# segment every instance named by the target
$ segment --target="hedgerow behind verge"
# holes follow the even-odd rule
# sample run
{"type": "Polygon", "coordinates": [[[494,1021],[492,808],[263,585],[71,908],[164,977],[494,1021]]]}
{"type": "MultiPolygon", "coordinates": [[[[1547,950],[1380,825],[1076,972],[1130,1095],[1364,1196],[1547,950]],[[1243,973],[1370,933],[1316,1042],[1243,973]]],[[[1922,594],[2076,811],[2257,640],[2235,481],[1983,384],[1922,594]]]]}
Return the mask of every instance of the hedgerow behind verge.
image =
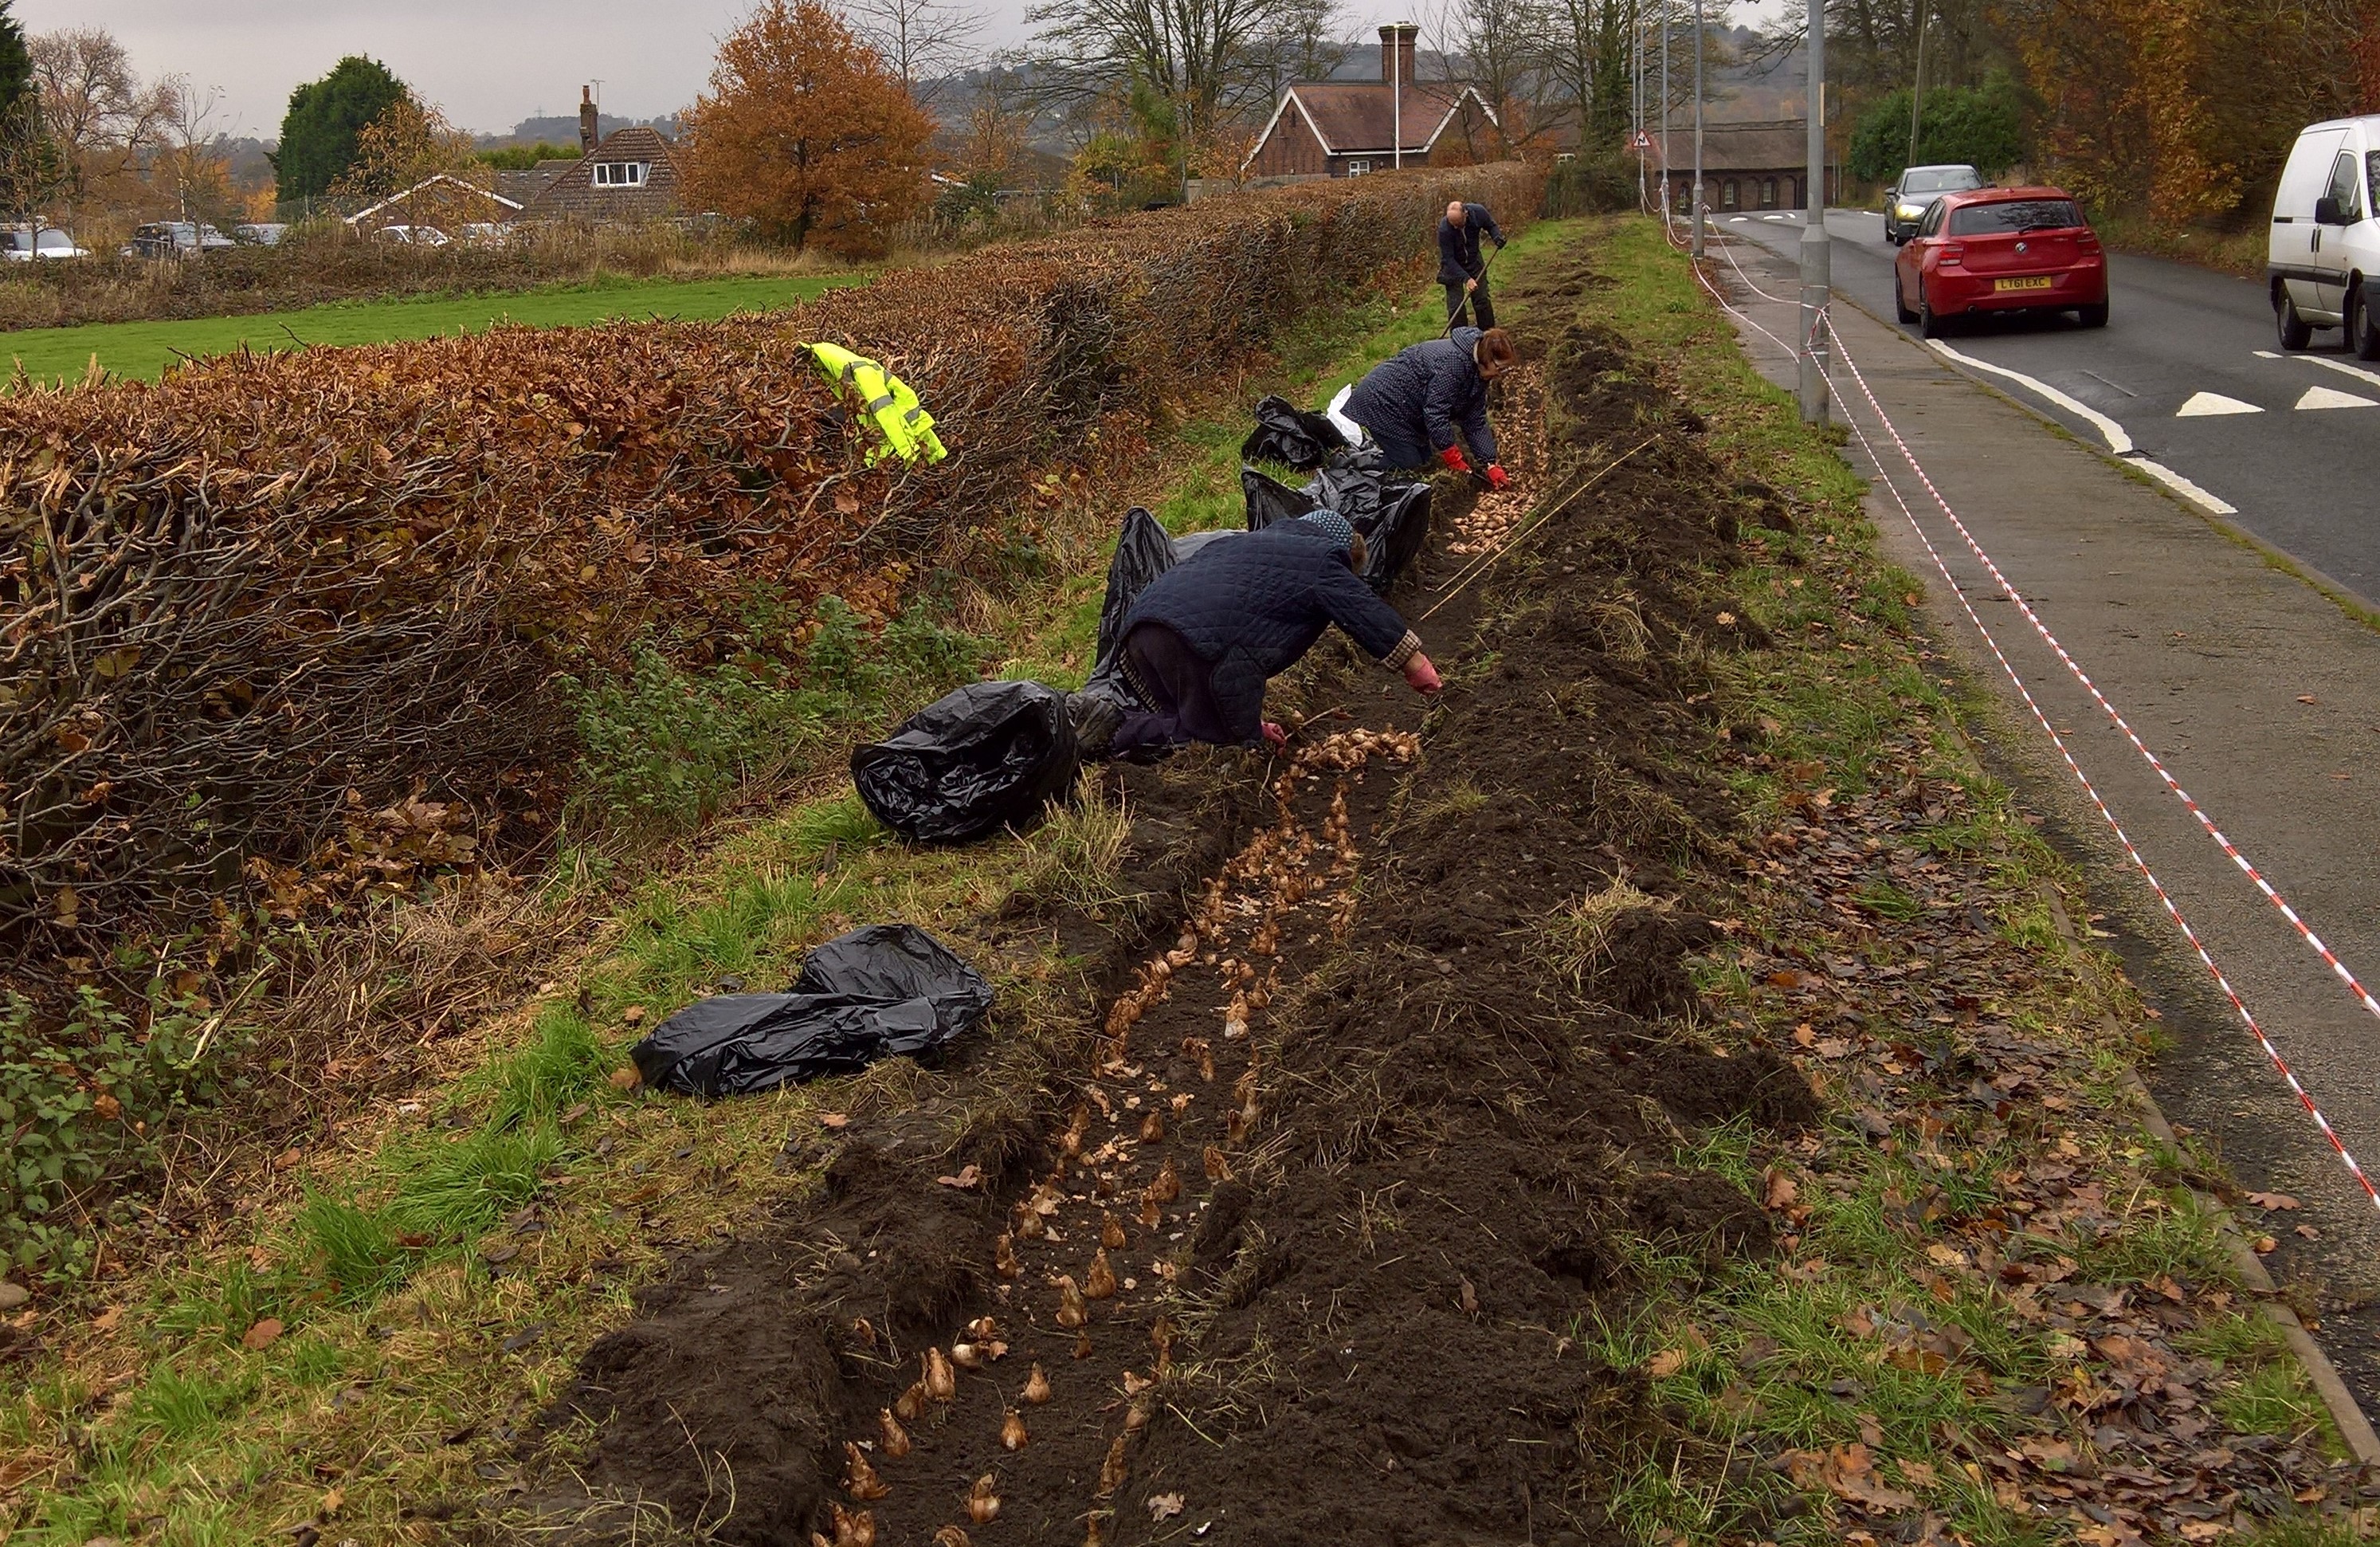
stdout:
{"type": "MultiPolygon", "coordinates": [[[[137,918],[204,921],[210,902],[336,843],[352,790],[370,806],[429,788],[473,828],[502,809],[535,825],[553,792],[541,777],[571,742],[552,674],[612,668],[646,635],[704,664],[756,645],[739,616],[756,591],[797,606],[832,591],[875,618],[891,612],[917,565],[958,558],[966,534],[1019,502],[1026,467],[1077,456],[1103,418],[1131,423],[1338,286],[1366,278],[1422,249],[1449,178],[1306,186],[1140,217],[890,277],[785,313],[715,325],[634,324],[207,361],[155,384],[21,395],[0,424],[0,597],[13,614],[0,666],[0,786],[6,793],[0,928],[30,958],[91,954],[137,918]],[[894,364],[952,430],[954,456],[930,469],[874,466],[798,346],[831,337],[894,364]]],[[[1518,208],[1530,174],[1515,167],[1466,172],[1463,186],[1518,208]]]]}

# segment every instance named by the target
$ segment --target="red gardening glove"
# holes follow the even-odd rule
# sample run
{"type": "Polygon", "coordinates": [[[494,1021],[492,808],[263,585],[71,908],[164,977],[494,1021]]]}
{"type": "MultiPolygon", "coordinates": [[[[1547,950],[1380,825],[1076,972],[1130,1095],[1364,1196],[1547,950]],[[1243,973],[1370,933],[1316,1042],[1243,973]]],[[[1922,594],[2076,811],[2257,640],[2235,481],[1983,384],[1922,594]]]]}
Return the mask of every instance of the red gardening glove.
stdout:
{"type": "Polygon", "coordinates": [[[1406,661],[1402,673],[1409,686],[1416,691],[1427,695],[1440,691],[1442,684],[1436,668],[1425,654],[1417,652],[1406,661]]]}
{"type": "Polygon", "coordinates": [[[1490,464],[1486,470],[1486,476],[1492,490],[1500,491],[1506,489],[1512,481],[1508,473],[1498,464],[1490,464]]]}
{"type": "Polygon", "coordinates": [[[1450,445],[1439,453],[1442,461],[1447,468],[1458,473],[1469,473],[1471,469],[1461,445],[1450,445]]]}
{"type": "Polygon", "coordinates": [[[1260,729],[1265,739],[1276,749],[1285,748],[1287,737],[1284,729],[1278,723],[1268,721],[1260,722],[1260,729]]]}

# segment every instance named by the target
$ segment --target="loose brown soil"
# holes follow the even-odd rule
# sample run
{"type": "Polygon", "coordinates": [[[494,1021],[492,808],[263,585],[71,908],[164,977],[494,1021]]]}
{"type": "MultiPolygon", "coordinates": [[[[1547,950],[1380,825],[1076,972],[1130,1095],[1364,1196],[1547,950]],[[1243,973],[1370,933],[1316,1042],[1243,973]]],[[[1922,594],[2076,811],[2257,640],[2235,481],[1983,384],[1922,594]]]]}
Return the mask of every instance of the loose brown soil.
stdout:
{"type": "Polygon", "coordinates": [[[1474,550],[1512,542],[1512,557],[1478,577],[1439,544],[1398,597],[1451,673],[1436,706],[1335,660],[1305,684],[1306,732],[1260,776],[1208,756],[1118,775],[1136,822],[1134,863],[1159,868],[1182,905],[1143,941],[1108,942],[1109,988],[1070,1065],[981,1109],[892,1114],[836,1134],[817,1199],[747,1238],[688,1260],[587,1358],[567,1407],[598,1425],[566,1487],[557,1468],[537,1506],[607,1535],[652,1527],[652,1510],[729,1541],[932,1541],[947,1527],[985,1541],[1512,1541],[1605,1535],[1597,1483],[1651,1426],[1641,1375],[1605,1368],[1576,1346],[1588,1318],[1625,1313],[1644,1246],[1720,1256],[1769,1250],[1767,1214],[1725,1180],[1673,1169],[1681,1127],[1741,1118],[1793,1127],[1814,1115],[1808,1085],[1772,1054],[1730,1057],[1686,1045],[1660,1023],[1692,1009],[1682,961],[1711,938],[1692,892],[1612,909],[1568,961],[1545,925],[1625,876],[1694,874],[1734,820],[1717,784],[1680,772],[1679,751],[1710,740],[1691,636],[1728,635],[1695,592],[1753,508],[1722,482],[1673,404],[1630,376],[1618,341],[1576,330],[1534,340],[1546,426],[1529,484],[1556,501],[1542,527],[1452,512],[1474,550]],[[970,1492],[998,1495],[994,1518],[971,1518],[970,1492]],[[942,1397],[936,1365],[968,1345],[942,1397]]]}

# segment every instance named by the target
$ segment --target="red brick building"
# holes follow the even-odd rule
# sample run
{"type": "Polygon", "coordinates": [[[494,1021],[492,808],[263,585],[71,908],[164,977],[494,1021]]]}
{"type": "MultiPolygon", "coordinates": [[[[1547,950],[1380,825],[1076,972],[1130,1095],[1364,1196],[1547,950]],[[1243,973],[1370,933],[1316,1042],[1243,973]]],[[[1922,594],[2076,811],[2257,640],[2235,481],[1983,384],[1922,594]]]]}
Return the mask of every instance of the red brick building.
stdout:
{"type": "Polygon", "coordinates": [[[1289,87],[1245,164],[1244,175],[1256,178],[1307,176],[1353,177],[1404,166],[1427,165],[1433,150],[1444,143],[1461,144],[1469,162],[1471,146],[1485,142],[1485,131],[1499,122],[1492,107],[1470,86],[1415,79],[1415,48],[1418,29],[1409,22],[1381,26],[1381,77],[1379,80],[1299,82],[1289,87]]]}

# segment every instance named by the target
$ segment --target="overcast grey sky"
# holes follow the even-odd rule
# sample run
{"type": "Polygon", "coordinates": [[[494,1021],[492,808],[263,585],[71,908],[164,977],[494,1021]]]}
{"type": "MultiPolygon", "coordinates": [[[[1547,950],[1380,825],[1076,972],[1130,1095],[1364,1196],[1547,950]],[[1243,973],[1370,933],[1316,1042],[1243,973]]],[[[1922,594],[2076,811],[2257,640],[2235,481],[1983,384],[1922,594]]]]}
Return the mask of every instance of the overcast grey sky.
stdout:
{"type": "MultiPolygon", "coordinates": [[[[274,139],[292,88],[325,73],[346,54],[362,53],[381,60],[462,127],[483,132],[505,131],[531,114],[572,112],[582,82],[599,81],[606,113],[631,118],[656,116],[684,107],[706,83],[718,39],[751,9],[750,0],[16,0],[14,12],[30,32],[95,24],[115,33],[147,78],[177,72],[225,93],[217,125],[230,133],[274,139]]],[[[1021,40],[1024,0],[986,0],[984,44],[995,47],[1021,40]]],[[[1366,35],[1390,15],[1358,5],[1348,7],[1350,36],[1366,35]]],[[[1778,0],[1733,6],[1736,20],[1751,20],[1774,8],[1778,0]]]]}

